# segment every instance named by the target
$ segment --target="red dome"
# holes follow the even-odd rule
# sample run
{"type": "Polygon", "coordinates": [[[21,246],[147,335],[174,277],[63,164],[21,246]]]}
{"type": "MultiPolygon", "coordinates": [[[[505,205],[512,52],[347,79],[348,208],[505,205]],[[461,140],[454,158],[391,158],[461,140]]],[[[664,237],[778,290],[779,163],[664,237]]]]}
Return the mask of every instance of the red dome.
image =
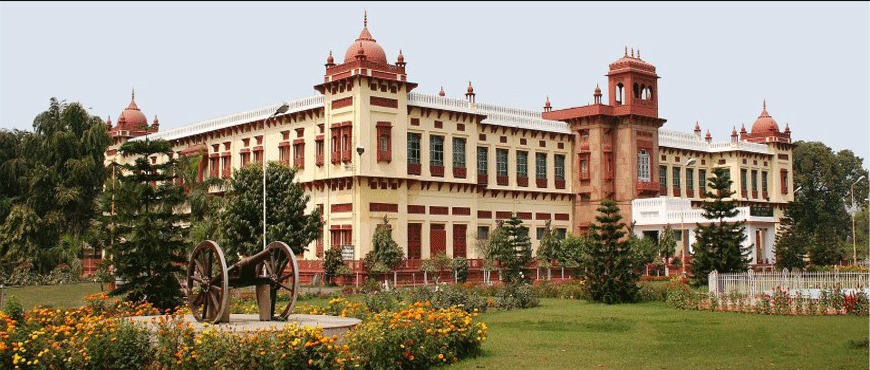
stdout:
{"type": "Polygon", "coordinates": [[[118,119],[118,128],[129,130],[138,130],[136,129],[144,130],[148,125],[148,121],[145,115],[139,109],[135,102],[135,94],[133,93],[130,103],[126,109],[122,111],[118,119]],[[123,120],[124,122],[124,127],[120,127],[123,120]]]}
{"type": "Polygon", "coordinates": [[[355,60],[360,48],[361,47],[367,60],[377,62],[377,63],[388,64],[384,50],[376,41],[368,30],[367,27],[366,21],[364,21],[364,27],[359,36],[348,48],[345,55],[344,64],[355,60]]]}
{"type": "Polygon", "coordinates": [[[751,135],[766,134],[772,132],[779,132],[779,128],[776,122],[769,114],[766,110],[766,100],[763,105],[763,109],[760,115],[757,120],[753,123],[751,131],[751,135]]]}

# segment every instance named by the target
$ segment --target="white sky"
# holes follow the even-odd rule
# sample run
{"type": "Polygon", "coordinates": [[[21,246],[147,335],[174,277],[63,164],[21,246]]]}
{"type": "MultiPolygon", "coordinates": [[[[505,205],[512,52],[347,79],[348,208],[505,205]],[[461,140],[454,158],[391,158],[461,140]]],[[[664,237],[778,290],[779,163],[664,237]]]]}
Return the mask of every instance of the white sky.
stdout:
{"type": "Polygon", "coordinates": [[[795,140],[820,140],[835,150],[850,149],[867,159],[870,136],[870,6],[867,2],[837,3],[425,3],[174,3],[4,3],[0,3],[0,128],[31,129],[34,116],[47,109],[50,97],[82,102],[94,115],[116,119],[129,102],[131,87],[135,87],[137,104],[151,121],[158,114],[162,130],[283,101],[314,95],[313,85],[323,81],[325,57],[331,49],[338,63],[361,29],[363,8],[368,9],[369,29],[393,63],[400,47],[405,55],[409,79],[420,84],[416,91],[435,94],[443,85],[448,96],[462,97],[469,80],[473,81],[478,101],[540,110],[548,94],[555,109],[589,104],[596,84],[600,84],[606,96],[607,65],[622,56],[625,46],[641,50],[643,59],[655,65],[659,76],[660,115],[668,121],[664,128],[691,132],[697,119],[704,130],[710,129],[715,141],[727,140],[732,127],[745,123],[748,130],[760,112],[763,99],[782,130],[789,122],[795,140]]]}

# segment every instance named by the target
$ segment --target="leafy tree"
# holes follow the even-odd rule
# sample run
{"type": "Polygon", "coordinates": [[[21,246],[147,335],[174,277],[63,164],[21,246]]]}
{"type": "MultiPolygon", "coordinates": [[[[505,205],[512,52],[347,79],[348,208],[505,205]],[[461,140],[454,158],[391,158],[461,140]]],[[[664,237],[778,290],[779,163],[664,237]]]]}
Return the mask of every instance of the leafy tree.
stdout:
{"type": "Polygon", "coordinates": [[[494,267],[494,262],[495,263],[493,246],[499,244],[492,241],[494,240],[502,238],[501,220],[497,220],[497,227],[493,230],[484,238],[479,234],[475,240],[475,248],[478,254],[483,261],[482,267],[483,279],[485,284],[490,284],[490,274],[494,267]]]}
{"type": "Polygon", "coordinates": [[[0,260],[5,270],[22,263],[30,263],[37,273],[46,273],[62,263],[75,265],[83,245],[89,241],[92,222],[98,214],[95,199],[101,191],[105,175],[103,164],[105,150],[110,142],[103,120],[92,116],[78,103],[65,104],[52,97],[48,110],[39,114],[33,121],[34,132],[0,130],[0,231],[0,260]]]}
{"type": "Polygon", "coordinates": [[[775,245],[776,267],[779,269],[786,269],[805,268],[804,257],[807,251],[806,247],[809,243],[808,237],[794,227],[793,220],[787,216],[781,219],[781,226],[776,236],[775,245]]]}
{"type": "Polygon", "coordinates": [[[585,266],[585,260],[588,255],[589,257],[590,241],[586,235],[576,236],[569,234],[561,243],[561,252],[557,259],[560,265],[567,269],[576,269],[582,266],[585,266]]]}
{"type": "Polygon", "coordinates": [[[450,266],[455,275],[455,283],[463,283],[467,281],[468,273],[468,260],[463,257],[456,257],[452,259],[450,266]]]}
{"type": "Polygon", "coordinates": [[[734,194],[730,189],[732,182],[726,172],[727,168],[720,167],[712,169],[713,175],[709,179],[708,184],[707,201],[702,206],[704,218],[709,221],[708,225],[697,224],[696,233],[697,237],[694,246],[695,251],[691,264],[694,285],[707,285],[708,274],[714,270],[721,273],[746,271],[748,267],[750,248],[744,248],[741,243],[746,239],[744,222],[740,221],[732,223],[726,222],[725,219],[737,216],[736,202],[732,200],[726,200],[734,194]]]}
{"type": "MultiPolygon", "coordinates": [[[[296,170],[275,162],[269,162],[266,173],[267,189],[267,234],[269,241],[282,241],[288,244],[295,253],[302,253],[309,244],[319,236],[322,223],[318,209],[305,213],[309,198],[298,183],[294,181],[296,170]]],[[[263,226],[262,169],[255,165],[249,165],[235,172],[229,183],[229,188],[225,202],[225,207],[220,219],[222,238],[229,263],[234,263],[238,258],[238,254],[250,256],[263,249],[263,226]]]]}
{"type": "Polygon", "coordinates": [[[521,226],[523,221],[514,216],[509,219],[499,223],[497,230],[491,237],[490,244],[494,259],[504,271],[502,278],[508,284],[517,284],[529,282],[529,278],[525,277],[522,272],[523,268],[531,262],[531,241],[528,235],[528,228],[521,226]]]}
{"type": "Polygon", "coordinates": [[[328,284],[333,284],[333,278],[337,275],[338,269],[345,265],[342,258],[342,253],[339,246],[333,246],[324,253],[323,267],[324,271],[325,279],[328,284]]]}
{"type": "Polygon", "coordinates": [[[126,299],[132,301],[147,301],[161,309],[170,309],[178,306],[181,302],[182,293],[176,275],[182,272],[182,266],[186,259],[187,240],[186,229],[180,226],[188,216],[176,210],[185,203],[184,190],[175,183],[176,176],[173,170],[176,161],[168,156],[171,152],[171,144],[162,140],[147,140],[125,142],[119,150],[123,157],[132,157],[132,163],[125,164],[119,178],[115,204],[116,238],[111,253],[116,275],[126,282],[109,293],[113,295],[126,295],[126,299]],[[152,164],[150,158],[156,155],[168,159],[160,164],[152,164]]]}
{"type": "Polygon", "coordinates": [[[404,256],[397,243],[393,240],[388,218],[384,215],[383,222],[377,226],[372,241],[372,249],[366,255],[364,259],[364,268],[369,273],[386,273],[394,271],[401,263],[404,256]]]}
{"type": "MultiPolygon", "coordinates": [[[[835,153],[823,143],[798,141],[793,148],[794,188],[797,189],[794,202],[789,205],[790,216],[793,220],[796,231],[810,238],[809,253],[811,263],[818,265],[826,265],[838,263],[843,257],[843,245],[851,239],[851,219],[846,209],[851,203],[851,185],[862,176],[867,176],[868,172],[863,166],[863,159],[854,155],[851,150],[842,150],[835,153]]],[[[855,202],[859,209],[865,209],[867,205],[868,181],[860,181],[854,185],[855,202]]]]}
{"type": "Polygon", "coordinates": [[[867,237],[870,233],[870,209],[865,208],[856,213],[855,217],[856,235],[856,242],[857,254],[859,259],[864,259],[868,258],[868,247],[870,247],[870,238],[867,237]]]}
{"type": "Polygon", "coordinates": [[[608,304],[628,302],[634,302],[639,289],[637,285],[640,276],[640,272],[645,262],[638,251],[633,249],[634,245],[621,239],[625,236],[625,227],[615,201],[605,200],[598,209],[599,214],[596,218],[596,222],[590,225],[591,242],[582,261],[584,279],[588,282],[591,296],[594,301],[608,304]]]}
{"type": "Polygon", "coordinates": [[[547,280],[551,280],[551,273],[552,267],[558,259],[561,252],[561,242],[552,230],[551,223],[549,220],[545,224],[545,229],[537,250],[536,255],[539,265],[547,269],[547,280]]]}
{"type": "Polygon", "coordinates": [[[676,253],[677,239],[671,226],[669,224],[665,226],[660,235],[658,245],[658,255],[665,267],[665,275],[669,274],[667,265],[670,259],[674,257],[676,253]]]}
{"type": "Polygon", "coordinates": [[[222,188],[227,185],[225,180],[215,177],[201,178],[201,166],[205,156],[201,155],[184,156],[177,158],[176,171],[187,198],[187,205],[189,209],[191,226],[191,239],[197,243],[204,240],[219,240],[219,213],[222,207],[222,198],[211,192],[211,188],[222,188]]]}

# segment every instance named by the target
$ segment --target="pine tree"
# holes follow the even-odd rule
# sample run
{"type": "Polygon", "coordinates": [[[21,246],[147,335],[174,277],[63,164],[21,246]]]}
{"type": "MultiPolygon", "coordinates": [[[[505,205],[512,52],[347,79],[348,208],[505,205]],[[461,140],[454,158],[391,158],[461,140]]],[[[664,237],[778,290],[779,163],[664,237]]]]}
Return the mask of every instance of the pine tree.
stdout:
{"type": "Polygon", "coordinates": [[[165,141],[131,141],[121,145],[120,152],[125,157],[133,156],[133,162],[123,165],[123,170],[118,179],[118,188],[115,192],[115,238],[111,254],[116,276],[125,282],[110,293],[114,295],[125,294],[128,301],[146,301],[161,309],[176,308],[181,302],[182,293],[176,276],[181,273],[187,250],[186,230],[179,225],[186,221],[186,215],[175,211],[186,202],[183,190],[175,184],[174,159],[170,159],[158,164],[152,164],[150,158],[155,155],[165,158],[171,153],[171,145],[165,141]]]}
{"type": "Polygon", "coordinates": [[[781,219],[781,226],[779,231],[776,236],[775,245],[776,267],[780,269],[788,269],[803,268],[805,265],[803,257],[806,253],[806,247],[810,241],[798,230],[794,226],[792,219],[787,215],[781,219]]]}
{"type": "Polygon", "coordinates": [[[638,290],[637,283],[644,263],[639,252],[632,250],[631,246],[627,241],[623,241],[625,227],[615,201],[605,199],[597,210],[599,214],[596,218],[596,223],[590,224],[591,234],[591,242],[582,260],[583,275],[589,286],[591,296],[594,301],[608,304],[630,302],[635,301],[638,290]]]}
{"type": "Polygon", "coordinates": [[[561,242],[552,231],[551,222],[548,220],[545,224],[545,228],[536,253],[536,257],[540,266],[547,268],[547,280],[550,280],[552,275],[551,271],[554,264],[555,264],[559,257],[561,249],[561,242]]]}
{"type": "Polygon", "coordinates": [[[403,257],[402,251],[392,237],[388,217],[384,215],[383,223],[379,224],[376,228],[372,241],[372,250],[367,253],[364,259],[364,267],[367,272],[372,273],[385,273],[393,271],[401,264],[403,257]]]}
{"type": "Polygon", "coordinates": [[[702,206],[703,216],[710,223],[706,225],[697,224],[693,258],[690,264],[693,276],[692,280],[695,285],[706,285],[709,273],[715,270],[720,273],[737,272],[747,271],[749,260],[748,256],[752,247],[743,247],[742,243],[746,239],[744,221],[739,221],[731,223],[725,221],[726,218],[732,218],[738,215],[735,200],[725,200],[735,194],[730,189],[732,182],[726,172],[727,168],[720,167],[713,169],[713,176],[709,178],[707,200],[702,206]]]}
{"type": "Polygon", "coordinates": [[[508,284],[516,284],[525,283],[530,280],[522,274],[523,268],[531,262],[531,241],[528,235],[528,228],[521,226],[523,221],[514,216],[500,224],[498,229],[491,238],[491,248],[494,259],[503,270],[502,275],[503,280],[508,284]]]}
{"type": "MultiPolygon", "coordinates": [[[[294,181],[296,170],[275,162],[269,162],[267,169],[267,199],[266,203],[267,231],[268,241],[281,241],[287,243],[296,254],[302,253],[308,245],[320,235],[322,226],[319,210],[315,208],[309,213],[304,213],[310,199],[304,192],[300,184],[294,181]]],[[[230,186],[221,219],[222,242],[228,263],[235,263],[238,254],[250,256],[263,249],[263,228],[262,169],[255,165],[249,165],[235,172],[230,182],[230,186]]]]}

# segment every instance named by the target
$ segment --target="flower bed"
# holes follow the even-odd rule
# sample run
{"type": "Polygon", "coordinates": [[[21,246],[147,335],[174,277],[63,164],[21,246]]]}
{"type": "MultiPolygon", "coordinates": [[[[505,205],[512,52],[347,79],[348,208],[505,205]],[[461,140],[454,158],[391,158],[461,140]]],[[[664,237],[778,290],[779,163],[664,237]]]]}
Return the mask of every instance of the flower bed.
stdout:
{"type": "Polygon", "coordinates": [[[478,352],[486,337],[487,325],[473,320],[477,315],[458,308],[435,308],[428,302],[409,304],[395,310],[373,313],[361,303],[339,298],[333,299],[324,307],[302,305],[298,309],[304,313],[362,317],[368,318],[350,331],[340,343],[336,336],[324,336],[320,328],[302,328],[290,324],[278,330],[263,330],[252,333],[241,333],[217,330],[213,326],[197,333],[192,325],[182,320],[183,310],[173,315],[155,316],[155,333],[122,317],[159,314],[154,308],[110,301],[103,295],[94,295],[87,306],[72,310],[38,308],[26,313],[10,315],[0,312],[0,368],[7,369],[138,369],[293,368],[338,369],[347,367],[380,368],[424,368],[438,364],[453,362],[478,352]]]}
{"type": "Polygon", "coordinates": [[[856,291],[844,292],[837,287],[830,289],[821,289],[817,299],[802,292],[791,292],[778,287],[770,294],[761,294],[755,297],[751,297],[734,292],[717,295],[710,293],[693,292],[688,289],[676,289],[668,291],[667,302],[673,308],[763,314],[798,315],[860,315],[867,316],[870,311],[870,304],[867,293],[861,290],[856,291]]]}

